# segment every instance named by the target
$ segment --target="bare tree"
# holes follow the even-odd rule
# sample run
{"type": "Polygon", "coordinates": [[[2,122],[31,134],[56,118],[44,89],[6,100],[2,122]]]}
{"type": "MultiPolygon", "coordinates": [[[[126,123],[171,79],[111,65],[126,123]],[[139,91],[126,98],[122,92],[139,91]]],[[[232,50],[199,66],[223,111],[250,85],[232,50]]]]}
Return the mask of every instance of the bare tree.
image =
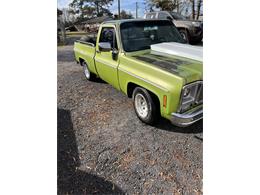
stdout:
{"type": "Polygon", "coordinates": [[[147,0],[146,3],[146,4],[148,8],[148,10],[152,11],[154,7],[155,8],[160,8],[160,10],[165,11],[174,11],[172,10],[177,9],[178,12],[178,8],[180,4],[180,0],[162,0],[164,1],[160,0],[147,0]]]}
{"type": "Polygon", "coordinates": [[[146,6],[146,11],[154,11],[155,8],[159,8],[160,10],[167,11],[175,11],[182,14],[186,16],[190,15],[190,16],[193,20],[197,19],[198,20],[200,13],[203,1],[204,0],[146,0],[145,4],[146,6]]]}
{"type": "Polygon", "coordinates": [[[192,18],[194,21],[195,17],[195,0],[190,0],[192,7],[191,5],[192,14],[192,18]]]}
{"type": "Polygon", "coordinates": [[[197,12],[196,17],[197,15],[196,20],[198,20],[199,19],[200,13],[202,2],[202,0],[198,0],[197,5],[197,12]]]}
{"type": "Polygon", "coordinates": [[[62,12],[61,10],[57,9],[57,38],[58,42],[60,42],[64,44],[65,44],[66,40],[65,26],[61,18],[62,12]],[[60,35],[59,33],[61,33],[61,37],[60,35]]]}
{"type": "Polygon", "coordinates": [[[128,13],[124,10],[122,10],[120,14],[122,20],[123,19],[130,19],[134,18],[131,12],[128,12],[128,13]]]}

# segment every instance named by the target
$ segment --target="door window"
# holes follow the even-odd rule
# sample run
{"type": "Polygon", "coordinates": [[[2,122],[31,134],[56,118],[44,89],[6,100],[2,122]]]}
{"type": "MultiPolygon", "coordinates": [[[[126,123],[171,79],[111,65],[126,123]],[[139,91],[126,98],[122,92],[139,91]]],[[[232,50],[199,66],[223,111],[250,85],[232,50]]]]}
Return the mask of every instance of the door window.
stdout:
{"type": "Polygon", "coordinates": [[[158,18],[161,19],[167,19],[167,17],[168,15],[164,13],[159,13],[159,14],[158,18]]]}
{"type": "Polygon", "coordinates": [[[118,49],[115,30],[113,27],[105,27],[103,28],[102,29],[99,42],[109,42],[111,45],[112,49],[118,49]]]}
{"type": "Polygon", "coordinates": [[[146,19],[155,19],[156,13],[149,13],[147,14],[146,15],[146,19]]]}

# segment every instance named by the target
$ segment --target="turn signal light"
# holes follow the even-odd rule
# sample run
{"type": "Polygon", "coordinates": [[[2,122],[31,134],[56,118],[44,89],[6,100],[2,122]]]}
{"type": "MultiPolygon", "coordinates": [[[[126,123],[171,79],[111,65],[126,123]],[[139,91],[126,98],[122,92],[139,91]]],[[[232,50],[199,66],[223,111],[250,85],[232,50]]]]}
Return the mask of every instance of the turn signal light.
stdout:
{"type": "Polygon", "coordinates": [[[163,107],[166,108],[167,102],[167,96],[165,94],[163,97],[163,107]]]}

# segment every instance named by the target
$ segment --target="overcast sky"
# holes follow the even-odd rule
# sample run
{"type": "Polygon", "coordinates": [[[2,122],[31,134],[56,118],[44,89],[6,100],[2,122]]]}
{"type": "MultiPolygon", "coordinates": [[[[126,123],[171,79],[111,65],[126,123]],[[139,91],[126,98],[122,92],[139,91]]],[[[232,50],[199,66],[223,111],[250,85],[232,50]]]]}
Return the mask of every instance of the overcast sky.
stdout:
{"type": "MultiPolygon", "coordinates": [[[[141,17],[144,15],[145,9],[145,4],[144,6],[145,0],[120,0],[121,4],[121,10],[126,10],[127,12],[131,12],[135,17],[136,7],[135,9],[136,3],[137,1],[138,3],[138,8],[139,6],[138,12],[138,16],[141,17]]],[[[58,0],[58,8],[62,9],[63,8],[67,8],[69,4],[72,0],[58,0]]],[[[113,13],[117,13],[117,6],[118,0],[114,0],[112,5],[109,8],[109,10],[113,13]]]]}

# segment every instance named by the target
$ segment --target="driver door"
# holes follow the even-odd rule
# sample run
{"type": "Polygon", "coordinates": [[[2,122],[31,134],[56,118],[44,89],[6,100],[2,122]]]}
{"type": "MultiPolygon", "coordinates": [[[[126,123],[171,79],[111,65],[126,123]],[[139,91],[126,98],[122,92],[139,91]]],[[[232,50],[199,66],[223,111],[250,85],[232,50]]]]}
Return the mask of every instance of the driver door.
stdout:
{"type": "Polygon", "coordinates": [[[95,57],[96,67],[98,74],[101,78],[102,79],[113,86],[118,89],[120,89],[119,87],[117,71],[118,65],[119,63],[118,58],[114,59],[112,57],[112,52],[115,51],[118,53],[118,49],[117,38],[115,27],[111,26],[107,27],[103,26],[101,30],[98,43],[110,43],[111,47],[111,51],[102,51],[102,50],[99,46],[99,44],[97,44],[96,49],[96,55],[95,57]]]}

